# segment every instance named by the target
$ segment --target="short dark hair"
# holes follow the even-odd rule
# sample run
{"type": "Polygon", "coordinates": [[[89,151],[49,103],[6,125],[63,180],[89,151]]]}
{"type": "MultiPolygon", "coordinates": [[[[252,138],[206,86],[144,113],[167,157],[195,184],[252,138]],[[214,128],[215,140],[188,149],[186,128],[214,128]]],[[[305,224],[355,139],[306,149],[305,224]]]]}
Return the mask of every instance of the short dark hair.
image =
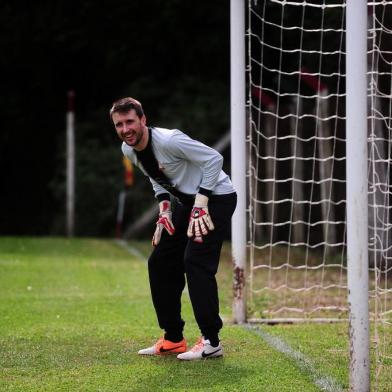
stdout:
{"type": "Polygon", "coordinates": [[[122,113],[126,113],[133,109],[134,109],[136,113],[139,118],[143,117],[144,113],[141,103],[135,99],[130,97],[126,97],[118,100],[114,102],[110,110],[110,116],[111,120],[112,118],[113,113],[117,112],[122,113]]]}

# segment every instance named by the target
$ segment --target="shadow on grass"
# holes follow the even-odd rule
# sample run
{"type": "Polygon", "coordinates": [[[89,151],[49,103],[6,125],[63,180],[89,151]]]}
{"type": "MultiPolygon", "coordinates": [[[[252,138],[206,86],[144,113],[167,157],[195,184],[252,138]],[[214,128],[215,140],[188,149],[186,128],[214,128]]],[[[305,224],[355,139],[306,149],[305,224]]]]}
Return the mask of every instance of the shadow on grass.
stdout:
{"type": "Polygon", "coordinates": [[[241,390],[245,380],[250,378],[254,374],[253,370],[233,364],[232,361],[228,361],[225,357],[213,359],[193,361],[180,361],[174,356],[169,357],[158,357],[138,358],[136,367],[146,370],[138,374],[129,390],[133,392],[144,390],[167,390],[186,391],[197,390],[204,391],[208,390],[231,391],[241,390]]]}
{"type": "Polygon", "coordinates": [[[23,338],[3,339],[0,343],[1,350],[0,365],[3,370],[5,379],[10,378],[10,384],[14,384],[14,390],[22,390],[26,384],[30,385],[29,390],[35,390],[33,386],[39,384],[50,389],[55,385],[61,389],[73,384],[86,385],[90,386],[85,390],[93,390],[98,385],[105,390],[124,390],[126,384],[126,391],[168,391],[172,390],[179,391],[206,390],[233,391],[240,390],[242,384],[246,378],[252,377],[254,371],[233,363],[233,358],[220,358],[187,362],[178,360],[175,355],[169,356],[161,356],[141,357],[136,352],[136,346],[140,346],[137,341],[132,342],[114,339],[98,339],[82,337],[77,340],[42,337],[29,339],[23,338]]]}

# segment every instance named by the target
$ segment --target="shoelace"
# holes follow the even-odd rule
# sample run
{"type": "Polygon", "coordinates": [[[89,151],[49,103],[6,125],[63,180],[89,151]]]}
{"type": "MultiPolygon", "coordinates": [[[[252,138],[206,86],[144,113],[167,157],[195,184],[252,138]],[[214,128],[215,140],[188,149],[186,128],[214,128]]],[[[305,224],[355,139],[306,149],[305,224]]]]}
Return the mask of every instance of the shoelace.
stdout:
{"type": "Polygon", "coordinates": [[[192,352],[196,352],[200,350],[204,345],[202,338],[199,338],[197,342],[193,348],[191,350],[192,352]]]}

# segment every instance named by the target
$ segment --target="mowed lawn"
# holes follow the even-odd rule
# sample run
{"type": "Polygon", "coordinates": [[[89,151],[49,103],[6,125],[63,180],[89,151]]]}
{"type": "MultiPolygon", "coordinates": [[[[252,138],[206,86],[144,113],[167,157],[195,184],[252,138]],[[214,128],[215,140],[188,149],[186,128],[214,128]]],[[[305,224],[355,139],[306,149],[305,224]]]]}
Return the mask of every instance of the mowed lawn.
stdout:
{"type": "MultiPolygon", "coordinates": [[[[153,343],[162,333],[157,325],[150,297],[145,259],[135,257],[113,240],[47,238],[0,238],[0,391],[232,391],[317,391],[321,389],[315,385],[313,376],[295,361],[273,349],[256,333],[229,323],[231,295],[230,283],[231,266],[226,254],[220,268],[222,315],[228,320],[221,336],[226,354],[224,358],[192,362],[182,362],[173,357],[138,357],[137,350],[153,343]]],[[[183,316],[186,321],[185,335],[191,344],[197,339],[198,334],[187,295],[185,292],[183,316]]],[[[347,386],[346,373],[330,369],[343,385],[347,386]]],[[[149,245],[135,243],[131,245],[146,254],[149,245]]]]}

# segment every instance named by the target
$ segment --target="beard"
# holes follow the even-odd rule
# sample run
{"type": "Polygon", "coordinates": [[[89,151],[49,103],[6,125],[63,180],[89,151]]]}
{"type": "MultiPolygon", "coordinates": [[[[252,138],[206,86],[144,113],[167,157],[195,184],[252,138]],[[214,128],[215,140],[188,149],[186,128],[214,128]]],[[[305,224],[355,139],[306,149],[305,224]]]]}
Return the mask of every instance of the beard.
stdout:
{"type": "Polygon", "coordinates": [[[140,142],[142,140],[143,134],[143,129],[141,129],[137,132],[136,132],[135,136],[132,137],[131,140],[126,140],[129,138],[125,137],[124,137],[123,141],[128,145],[132,147],[137,146],[140,142]]]}

